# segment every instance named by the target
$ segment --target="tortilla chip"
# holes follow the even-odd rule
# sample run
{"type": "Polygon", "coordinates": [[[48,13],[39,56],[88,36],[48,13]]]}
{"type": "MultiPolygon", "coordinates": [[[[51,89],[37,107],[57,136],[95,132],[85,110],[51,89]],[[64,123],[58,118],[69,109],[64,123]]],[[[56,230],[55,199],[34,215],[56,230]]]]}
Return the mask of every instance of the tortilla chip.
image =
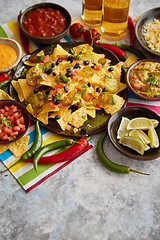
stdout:
{"type": "Polygon", "coordinates": [[[55,104],[55,109],[54,109],[50,106],[50,102],[54,103],[52,102],[54,101],[46,101],[42,106],[42,108],[40,114],[47,113],[55,111],[57,111],[55,112],[59,111],[59,107],[56,105],[55,104]]]}
{"type": "Polygon", "coordinates": [[[89,109],[87,108],[86,110],[87,114],[93,118],[97,117],[96,116],[96,110],[94,109],[89,109]]]}
{"type": "Polygon", "coordinates": [[[33,93],[35,87],[33,86],[28,85],[26,79],[18,79],[19,84],[22,92],[24,96],[24,99],[27,100],[30,94],[33,93]]]}
{"type": "Polygon", "coordinates": [[[137,62],[137,60],[133,55],[129,55],[129,56],[125,62],[124,61],[123,67],[128,69],[133,63],[137,62]]]}
{"type": "Polygon", "coordinates": [[[71,112],[71,109],[67,109],[70,107],[68,106],[66,106],[62,108],[61,107],[60,111],[53,113],[52,112],[49,116],[49,118],[55,118],[56,115],[59,115],[60,117],[61,118],[56,120],[59,124],[61,128],[63,131],[65,130],[67,125],[68,125],[68,121],[65,121],[64,119],[65,117],[68,118],[67,116],[69,116],[71,112]]]}
{"type": "Polygon", "coordinates": [[[62,55],[64,59],[64,56],[66,56],[66,58],[70,55],[67,51],[62,48],[58,43],[55,49],[54,47],[53,53],[50,55],[50,58],[52,61],[56,60],[56,59],[61,57],[62,55]]]}
{"type": "Polygon", "coordinates": [[[108,103],[107,106],[108,108],[103,109],[105,110],[107,114],[111,114],[112,115],[117,111],[120,109],[121,109],[121,108],[125,102],[125,100],[121,97],[115,94],[112,95],[115,101],[117,102],[114,104],[113,105],[108,103]]]}
{"type": "Polygon", "coordinates": [[[48,124],[48,112],[44,113],[40,113],[37,115],[37,119],[46,125],[48,124]]]}
{"type": "Polygon", "coordinates": [[[102,69],[101,73],[101,77],[106,76],[114,78],[115,78],[119,83],[121,79],[121,62],[117,63],[117,64],[113,66],[107,66],[106,68],[106,66],[102,69]],[[112,71],[108,71],[109,67],[110,68],[113,67],[114,70],[112,71]]]}
{"type": "Polygon", "coordinates": [[[26,152],[27,147],[29,140],[29,136],[25,136],[21,138],[16,141],[9,144],[9,149],[14,155],[14,156],[18,158],[22,156],[22,154],[26,152]]]}
{"type": "Polygon", "coordinates": [[[87,119],[87,112],[85,107],[82,107],[72,113],[68,116],[66,118],[66,115],[64,119],[66,122],[67,120],[69,124],[73,125],[73,126],[78,128],[83,125],[83,124],[87,119]]]}
{"type": "Polygon", "coordinates": [[[0,90],[0,100],[13,100],[6,92],[1,89],[0,90]]]}
{"type": "Polygon", "coordinates": [[[73,47],[74,54],[78,54],[82,52],[85,53],[85,52],[92,53],[93,51],[93,47],[92,47],[88,44],[83,44],[79,45],[75,47],[73,47]]]}
{"type": "Polygon", "coordinates": [[[0,154],[4,152],[9,148],[9,144],[0,144],[0,154]]]}
{"type": "Polygon", "coordinates": [[[21,103],[22,102],[25,100],[24,95],[21,89],[19,82],[15,80],[12,80],[11,82],[18,95],[18,97],[21,103]]]}

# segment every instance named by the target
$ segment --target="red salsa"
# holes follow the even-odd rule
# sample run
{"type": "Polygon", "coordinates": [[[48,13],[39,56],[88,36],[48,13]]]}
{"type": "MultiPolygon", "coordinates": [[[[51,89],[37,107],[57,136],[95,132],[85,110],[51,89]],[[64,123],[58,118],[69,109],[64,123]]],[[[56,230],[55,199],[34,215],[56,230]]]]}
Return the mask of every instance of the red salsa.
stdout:
{"type": "Polygon", "coordinates": [[[58,10],[57,10],[50,8],[37,8],[29,13],[26,17],[23,23],[24,25],[25,30],[30,34],[37,37],[51,37],[60,34],[65,28],[66,24],[66,20],[62,13],[58,10]]]}
{"type": "Polygon", "coordinates": [[[24,123],[24,118],[22,115],[21,110],[18,109],[17,106],[13,105],[9,106],[11,107],[6,106],[2,109],[0,109],[0,140],[7,141],[11,141],[17,138],[20,134],[26,130],[26,127],[24,123]]]}

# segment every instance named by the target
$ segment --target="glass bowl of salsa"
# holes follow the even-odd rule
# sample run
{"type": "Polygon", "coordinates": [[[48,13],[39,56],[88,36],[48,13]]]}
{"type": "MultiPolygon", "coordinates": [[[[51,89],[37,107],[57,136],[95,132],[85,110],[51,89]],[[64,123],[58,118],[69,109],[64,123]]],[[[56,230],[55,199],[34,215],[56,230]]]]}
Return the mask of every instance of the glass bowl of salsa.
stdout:
{"type": "Polygon", "coordinates": [[[155,101],[160,100],[160,60],[154,59],[143,59],[131,65],[126,74],[126,82],[128,87],[130,91],[138,97],[142,99],[155,101]]]}
{"type": "Polygon", "coordinates": [[[40,3],[29,7],[23,13],[20,20],[20,26],[24,34],[30,39],[36,43],[46,45],[58,42],[59,40],[63,38],[68,31],[71,23],[71,17],[68,11],[60,5],[52,3],[40,3]]]}

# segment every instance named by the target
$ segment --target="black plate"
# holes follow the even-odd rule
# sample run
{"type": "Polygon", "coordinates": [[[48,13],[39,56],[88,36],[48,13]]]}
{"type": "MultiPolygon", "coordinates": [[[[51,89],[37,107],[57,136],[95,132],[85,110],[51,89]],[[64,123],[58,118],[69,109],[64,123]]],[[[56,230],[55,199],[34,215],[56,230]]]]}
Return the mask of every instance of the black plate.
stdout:
{"type": "MultiPolygon", "coordinates": [[[[82,129],[87,129],[87,132],[82,134],[78,133],[74,134],[73,132],[66,131],[62,131],[59,125],[56,120],[52,119],[49,119],[49,121],[48,125],[44,125],[42,122],[41,125],[42,126],[51,131],[57,134],[67,136],[79,137],[83,136],[96,134],[107,128],[108,119],[110,118],[110,115],[106,114],[104,110],[100,110],[102,111],[97,111],[97,115],[95,119],[89,118],[84,124],[81,128],[82,129]],[[88,123],[90,124],[88,125],[92,125],[92,129],[87,127],[88,123]]],[[[100,54],[105,54],[105,57],[111,60],[111,64],[114,65],[118,63],[119,61],[115,54],[108,50],[96,45],[93,46],[93,51],[100,54]]],[[[30,55],[25,55],[21,60],[17,67],[14,78],[12,79],[15,79],[19,77],[21,72],[25,67],[24,62],[28,59],[30,55]]],[[[72,42],[68,42],[70,43],[60,43],[61,46],[66,49],[69,49],[83,43],[72,42]]],[[[19,101],[17,94],[15,90],[11,84],[10,87],[9,91],[10,95],[14,100],[19,101]]],[[[118,94],[121,96],[125,99],[125,103],[127,101],[128,97],[128,92],[127,88],[122,91],[118,94]]],[[[123,68],[122,69],[122,74],[121,81],[125,83],[125,72],[123,68]]],[[[45,53],[46,54],[50,51],[51,47],[52,46],[48,46],[44,48],[43,49],[45,53]]],[[[39,49],[35,51],[31,54],[37,54],[41,49],[39,49]]],[[[53,44],[53,48],[56,47],[57,44],[53,44]]],[[[34,119],[31,115],[31,119],[35,121],[35,117],[34,119]]],[[[123,108],[126,105],[124,104],[123,108]]]]}
{"type": "Polygon", "coordinates": [[[135,27],[135,32],[137,40],[142,47],[143,48],[147,51],[153,55],[158,56],[156,57],[160,57],[160,53],[158,53],[154,51],[149,48],[147,43],[143,36],[144,32],[144,27],[147,23],[151,22],[155,19],[156,19],[160,20],[160,7],[152,9],[151,9],[141,15],[139,19],[137,21],[135,27]]]}

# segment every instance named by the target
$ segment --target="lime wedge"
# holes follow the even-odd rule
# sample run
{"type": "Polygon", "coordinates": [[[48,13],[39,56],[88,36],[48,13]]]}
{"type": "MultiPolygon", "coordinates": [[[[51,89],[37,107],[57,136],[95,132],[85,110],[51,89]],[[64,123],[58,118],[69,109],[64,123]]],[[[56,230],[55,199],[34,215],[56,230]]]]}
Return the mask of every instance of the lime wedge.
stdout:
{"type": "Polygon", "coordinates": [[[146,135],[142,130],[138,129],[133,129],[135,130],[131,130],[131,133],[130,131],[129,136],[135,137],[142,141],[144,145],[144,151],[146,151],[150,149],[150,148],[147,144],[151,143],[150,142],[150,140],[148,136],[147,137],[147,133],[146,135]]]}
{"type": "Polygon", "coordinates": [[[158,125],[159,123],[159,121],[155,119],[150,119],[152,122],[155,129],[158,125]]]}
{"type": "Polygon", "coordinates": [[[117,139],[119,139],[124,136],[128,136],[130,131],[126,129],[127,126],[130,120],[128,118],[124,117],[122,117],[119,127],[117,133],[117,139]]]}
{"type": "Polygon", "coordinates": [[[134,150],[142,155],[144,154],[144,143],[143,145],[142,141],[135,137],[131,136],[124,136],[126,137],[122,137],[119,141],[119,143],[130,148],[134,150]]]}
{"type": "Polygon", "coordinates": [[[153,127],[148,130],[148,135],[150,139],[151,142],[150,143],[151,148],[158,148],[159,146],[159,139],[155,129],[153,127]]]}
{"type": "Polygon", "coordinates": [[[153,125],[151,120],[147,118],[143,117],[138,117],[136,118],[132,118],[134,119],[130,120],[127,126],[127,130],[138,129],[147,130],[151,128],[152,126],[153,125]]]}

